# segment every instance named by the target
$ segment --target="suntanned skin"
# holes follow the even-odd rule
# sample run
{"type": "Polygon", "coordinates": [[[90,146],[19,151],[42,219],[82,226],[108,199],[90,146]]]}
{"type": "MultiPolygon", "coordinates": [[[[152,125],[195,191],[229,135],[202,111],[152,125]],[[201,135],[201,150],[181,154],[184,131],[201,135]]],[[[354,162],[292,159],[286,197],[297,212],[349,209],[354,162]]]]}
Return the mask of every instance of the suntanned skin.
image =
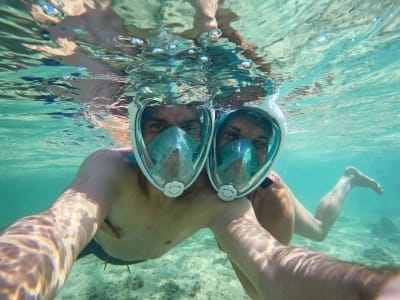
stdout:
{"type": "MultiPolygon", "coordinates": [[[[268,176],[273,181],[272,185],[265,189],[259,188],[248,196],[254,207],[257,217],[261,224],[281,242],[285,244],[289,243],[293,234],[296,233],[316,241],[321,241],[326,238],[328,233],[338,216],[351,189],[355,187],[362,187],[369,188],[379,194],[383,194],[383,189],[378,182],[362,173],[354,167],[348,167],[335,185],[323,198],[320,202],[315,216],[312,216],[303,206],[276,172],[271,171],[268,176]]],[[[254,145],[260,163],[265,160],[266,150],[269,132],[267,133],[249,118],[234,118],[225,125],[218,145],[220,147],[227,143],[240,138],[245,138],[251,141],[254,145]]]]}
{"type": "MultiPolygon", "coordinates": [[[[298,234],[316,241],[322,241],[328,234],[340,212],[344,204],[345,199],[353,187],[368,187],[380,194],[384,191],[379,184],[374,180],[366,176],[353,167],[348,167],[332,189],[323,198],[320,202],[316,215],[314,216],[307,210],[303,206],[276,172],[271,171],[268,176],[274,183],[265,189],[259,188],[249,195],[249,199],[251,202],[259,223],[278,240],[285,245],[289,244],[294,233],[298,234]]],[[[243,286],[252,299],[264,299],[238,268],[238,267],[232,264],[235,271],[243,286]]]]}
{"type": "MultiPolygon", "coordinates": [[[[244,198],[227,203],[218,199],[205,174],[201,174],[196,182],[178,198],[168,198],[150,184],[138,168],[127,158],[132,149],[109,149],[95,152],[84,161],[74,181],[48,210],[40,214],[19,220],[4,231],[0,236],[0,299],[32,299],[36,297],[47,299],[52,298],[65,280],[78,254],[94,236],[108,254],[117,258],[127,260],[153,259],[162,255],[176,245],[202,228],[211,228],[220,246],[262,299],[311,299],[373,299],[391,277],[368,270],[364,267],[342,263],[321,254],[304,249],[288,247],[280,243],[258,223],[251,201],[244,198]]],[[[168,116],[168,124],[178,124],[188,116],[180,112],[174,119],[168,116]]]]}
{"type": "MultiPolygon", "coordinates": [[[[219,245],[227,253],[248,293],[254,298],[270,299],[372,299],[382,282],[387,279],[358,266],[351,269],[346,265],[304,249],[287,248],[275,240],[272,235],[284,244],[288,243],[294,231],[317,240],[323,239],[339,213],[346,195],[355,186],[366,186],[381,192],[379,185],[353,168],[348,169],[334,188],[323,200],[315,218],[302,206],[276,173],[271,172],[269,176],[274,182],[269,188],[257,190],[246,199],[240,199],[228,204],[219,200],[211,189],[207,179],[203,173],[195,184],[180,197],[175,199],[166,198],[148,182],[137,167],[126,159],[132,149],[115,149],[96,152],[84,162],[76,178],[50,209],[41,214],[20,220],[3,232],[0,239],[0,298],[23,299],[23,293],[51,298],[64,281],[77,255],[95,234],[98,241],[109,254],[121,259],[136,260],[158,257],[201,228],[210,227],[215,234],[219,245]],[[317,265],[315,272],[306,272],[306,266],[313,266],[313,256],[317,265]],[[332,267],[336,272],[323,273],[332,267]],[[301,271],[295,264],[301,262],[301,271]],[[307,252],[308,260],[302,259],[307,252]],[[364,294],[359,290],[362,285],[364,294]],[[266,232],[260,224],[271,233],[266,232]]],[[[195,5],[211,3],[216,1],[194,1],[195,5]]],[[[390,283],[395,295],[397,295],[396,284],[390,283]]]]}
{"type": "MultiPolygon", "coordinates": [[[[348,167],[344,173],[339,179],[333,189],[326,194],[320,202],[315,216],[311,215],[298,200],[276,172],[271,171],[268,176],[274,183],[265,189],[260,187],[250,194],[248,197],[251,202],[257,218],[260,224],[280,242],[287,245],[289,244],[294,233],[296,233],[316,241],[322,241],[327,235],[340,213],[344,204],[345,199],[353,187],[365,187],[373,189],[377,194],[383,194],[383,189],[379,183],[363,174],[354,167],[348,167]]],[[[240,138],[246,138],[252,142],[258,156],[259,163],[265,160],[267,146],[269,133],[260,128],[251,118],[246,117],[230,119],[223,127],[217,147],[221,147],[227,143],[240,138]]],[[[243,286],[252,299],[264,299],[245,275],[234,262],[231,261],[233,267],[243,286]]]]}

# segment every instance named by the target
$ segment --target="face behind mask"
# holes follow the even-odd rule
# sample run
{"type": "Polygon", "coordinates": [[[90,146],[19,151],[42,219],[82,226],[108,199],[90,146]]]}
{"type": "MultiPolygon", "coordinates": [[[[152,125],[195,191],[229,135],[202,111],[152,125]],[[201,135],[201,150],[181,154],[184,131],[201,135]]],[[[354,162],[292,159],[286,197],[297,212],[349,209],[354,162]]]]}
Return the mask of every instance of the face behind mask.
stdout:
{"type": "Polygon", "coordinates": [[[245,196],[258,187],[266,178],[268,173],[280,150],[286,131],[286,121],[282,113],[275,103],[269,103],[265,106],[249,107],[245,106],[229,113],[220,118],[216,127],[216,131],[212,146],[207,163],[207,169],[210,181],[221,199],[227,201],[231,201],[237,198],[245,196]],[[257,132],[263,132],[262,143],[261,147],[257,138],[253,139],[246,136],[241,136],[245,133],[251,135],[253,131],[245,128],[246,124],[251,124],[252,128],[257,128],[257,132]],[[226,138],[226,135],[231,142],[221,145],[221,140],[226,138]],[[231,130],[231,124],[235,124],[231,130]]]}
{"type": "Polygon", "coordinates": [[[177,197],[195,181],[203,168],[209,152],[214,124],[214,111],[204,105],[165,105],[158,103],[152,103],[132,102],[129,107],[130,119],[130,133],[132,146],[136,161],[142,172],[151,183],[168,197],[177,197]],[[151,139],[147,138],[151,135],[151,139]]]}

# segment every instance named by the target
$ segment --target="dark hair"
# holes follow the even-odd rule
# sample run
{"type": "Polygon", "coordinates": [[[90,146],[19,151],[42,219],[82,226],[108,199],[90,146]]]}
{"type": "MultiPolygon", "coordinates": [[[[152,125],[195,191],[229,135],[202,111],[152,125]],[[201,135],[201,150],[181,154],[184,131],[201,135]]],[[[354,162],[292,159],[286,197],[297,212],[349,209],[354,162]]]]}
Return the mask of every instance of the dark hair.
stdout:
{"type": "Polygon", "coordinates": [[[219,135],[226,126],[232,120],[239,117],[239,118],[243,118],[253,123],[260,128],[264,130],[264,131],[268,137],[271,137],[273,133],[273,129],[272,120],[265,115],[255,110],[245,109],[239,109],[235,111],[228,114],[225,119],[221,125],[218,136],[217,135],[218,140],[220,137],[219,135]]]}

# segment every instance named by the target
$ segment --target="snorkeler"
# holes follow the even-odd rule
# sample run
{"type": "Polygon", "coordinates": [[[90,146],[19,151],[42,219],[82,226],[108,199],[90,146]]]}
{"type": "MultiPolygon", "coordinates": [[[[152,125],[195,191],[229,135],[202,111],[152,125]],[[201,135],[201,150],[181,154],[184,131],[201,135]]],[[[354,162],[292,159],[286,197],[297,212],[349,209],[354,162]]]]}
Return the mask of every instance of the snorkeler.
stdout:
{"type": "MultiPolygon", "coordinates": [[[[62,284],[75,257],[97,231],[96,240],[108,255],[128,262],[157,257],[200,228],[211,226],[221,247],[246,275],[246,279],[258,283],[259,273],[252,268],[261,269],[261,262],[269,263],[268,269],[261,271],[270,277],[263,286],[256,285],[256,289],[267,298],[268,293],[280,292],[285,279],[297,280],[295,276],[309,278],[310,274],[293,274],[294,266],[284,265],[277,257],[282,250],[288,252],[280,258],[299,255],[293,262],[299,262],[298,258],[307,253],[311,258],[314,254],[306,250],[286,247],[278,243],[258,225],[248,201],[236,200],[231,203],[224,203],[208,185],[208,180],[200,166],[205,163],[208,142],[211,133],[205,129],[214,127],[211,114],[205,106],[201,111],[193,114],[193,107],[179,107],[180,113],[178,117],[170,113],[166,115],[174,119],[165,119],[165,106],[159,109],[143,105],[143,112],[153,110],[148,119],[138,106],[137,113],[131,113],[141,120],[132,128],[142,128],[132,139],[134,150],[140,151],[132,159],[132,150],[105,150],[95,153],[87,159],[73,183],[50,209],[41,215],[31,217],[13,225],[3,235],[2,249],[18,249],[21,256],[14,258],[3,254],[7,264],[11,259],[9,280],[11,293],[16,266],[29,267],[23,258],[25,253],[29,258],[31,249],[23,247],[28,244],[40,249],[34,255],[50,258],[50,262],[56,262],[56,268],[49,274],[50,280],[47,292],[52,293],[62,284]],[[144,126],[148,120],[156,121],[151,128],[173,128],[151,144],[144,126]],[[168,145],[170,155],[160,154],[156,145],[163,141],[163,136],[176,137],[180,141],[184,140],[186,145],[176,144],[168,145]],[[190,117],[192,125],[198,123],[201,134],[193,135],[183,126],[189,119],[181,120],[181,116],[190,117]],[[32,240],[26,239],[19,226],[26,227],[37,224],[37,239],[29,228],[26,232],[31,234],[32,240]],[[190,165],[195,166],[188,178],[179,180],[168,178],[169,173],[181,179],[190,165]],[[286,273],[280,277],[271,271],[271,267],[286,273]],[[193,122],[193,116],[204,116],[202,122],[193,122]],[[175,200],[170,198],[166,193],[181,194],[175,200]],[[268,259],[255,262],[254,254],[268,259]],[[43,235],[50,238],[51,245],[44,243],[43,235]],[[187,160],[187,153],[193,153],[194,161],[187,160]],[[157,172],[143,171],[154,167],[157,172]],[[180,163],[170,163],[173,158],[180,163]],[[60,237],[64,238],[65,244],[60,241],[60,237]],[[254,236],[248,239],[245,235],[254,236]],[[12,246],[10,240],[16,242],[12,246]]],[[[255,197],[252,201],[254,208],[270,208],[265,210],[259,209],[257,215],[262,215],[257,219],[279,240],[279,231],[273,232],[289,219],[293,222],[293,207],[288,211],[271,208],[274,198],[255,197]],[[269,227],[261,221],[276,221],[281,214],[285,216],[269,227]],[[268,215],[274,215],[275,219],[271,219],[268,215]]],[[[330,281],[329,273],[319,288],[338,284],[333,292],[345,292],[352,279],[357,280],[364,275],[356,274],[345,282],[330,281]]],[[[255,189],[254,193],[262,194],[270,190],[278,198],[279,185],[283,186],[278,177],[271,176],[273,183],[264,189],[255,189]]],[[[321,258],[321,266],[327,264],[339,272],[346,272],[346,266],[326,258],[321,258]]],[[[39,267],[33,273],[53,269],[45,267],[49,260],[37,261],[39,267]]],[[[345,191],[352,187],[354,174],[346,175],[345,191]]],[[[311,273],[311,285],[315,288],[317,275],[311,273]]],[[[278,203],[285,207],[289,204],[280,197],[278,203]]],[[[318,299],[323,299],[325,294],[314,293],[318,299]]],[[[27,286],[35,290],[37,285],[27,286]]],[[[328,287],[323,293],[331,292],[328,287]]],[[[284,224],[285,231],[290,226],[284,224]]],[[[292,290],[300,289],[294,285],[292,290]]],[[[26,275],[32,274],[26,269],[26,275]]],[[[288,293],[289,299],[294,298],[288,293]]]]}
{"type": "MultiPolygon", "coordinates": [[[[324,196],[317,209],[316,215],[312,216],[296,198],[277,173],[270,170],[281,149],[286,133],[286,122],[285,118],[275,103],[269,101],[253,106],[249,103],[241,108],[222,115],[217,122],[213,143],[207,165],[209,177],[220,198],[226,201],[233,201],[238,197],[246,196],[252,204],[257,219],[264,228],[283,244],[289,244],[293,234],[298,234],[316,241],[322,241],[326,237],[342,209],[345,199],[353,187],[367,187],[382,195],[383,190],[379,183],[363,174],[354,167],[347,167],[345,171],[331,191],[324,196]]],[[[232,265],[245,290],[252,299],[264,299],[235,262],[231,260],[232,265]]]]}
{"type": "MultiPolygon", "coordinates": [[[[147,103],[132,103],[130,107],[131,113],[131,133],[133,147],[138,147],[138,151],[130,149],[104,149],[91,154],[83,163],[75,179],[49,209],[41,213],[21,219],[3,231],[0,237],[0,294],[2,299],[52,298],[62,286],[77,256],[93,238],[108,255],[116,259],[129,262],[157,258],[202,228],[208,227],[212,230],[219,245],[263,299],[375,299],[395,277],[357,265],[344,263],[310,250],[286,246],[280,243],[258,223],[250,201],[243,197],[228,201],[219,198],[208,182],[207,174],[203,172],[214,123],[212,110],[206,105],[194,105],[147,103]],[[186,174],[189,164],[191,172],[186,174]]],[[[262,170],[269,153],[265,144],[257,149],[267,154],[265,159],[259,151],[257,157],[262,170]]],[[[229,176],[222,174],[230,167],[216,171],[219,175],[227,180],[224,184],[230,184],[229,176]]],[[[231,184],[244,194],[248,191],[235,182],[231,184]]],[[[265,112],[262,117],[276,118],[270,112],[265,112]]],[[[260,167],[256,167],[248,173],[251,178],[260,167]]],[[[235,154],[224,150],[222,154],[231,157],[235,154]]],[[[253,140],[248,148],[252,148],[259,140],[253,140]]]]}
{"type": "Polygon", "coordinates": [[[315,217],[311,215],[298,200],[276,172],[270,170],[272,164],[278,155],[286,134],[286,119],[274,103],[267,101],[262,104],[251,107],[250,103],[221,117],[217,123],[215,137],[208,162],[208,171],[212,185],[216,188],[221,199],[229,201],[241,196],[247,196],[251,201],[260,223],[280,241],[284,243],[290,243],[293,232],[316,241],[321,241],[325,239],[342,209],[345,200],[352,188],[357,187],[370,188],[378,194],[383,194],[384,190],[378,182],[362,173],[356,168],[351,166],[347,167],[335,186],[320,200],[315,217]],[[286,230],[275,230],[272,228],[279,228],[278,224],[286,224],[286,230]],[[227,150],[232,153],[228,156],[222,156],[227,150]],[[285,212],[283,216],[279,214],[285,212]]]}

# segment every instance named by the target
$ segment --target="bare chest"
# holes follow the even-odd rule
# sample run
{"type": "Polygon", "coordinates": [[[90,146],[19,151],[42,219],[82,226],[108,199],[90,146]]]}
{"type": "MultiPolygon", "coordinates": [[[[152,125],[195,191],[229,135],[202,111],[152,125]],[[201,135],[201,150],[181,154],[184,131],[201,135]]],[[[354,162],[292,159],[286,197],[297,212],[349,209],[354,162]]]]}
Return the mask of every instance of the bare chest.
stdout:
{"type": "Polygon", "coordinates": [[[118,199],[113,203],[111,211],[105,222],[97,233],[96,238],[105,251],[110,255],[122,259],[131,260],[150,259],[159,257],[176,245],[196,232],[200,229],[206,227],[209,218],[207,212],[207,207],[199,206],[194,199],[175,199],[159,197],[146,197],[137,192],[134,196],[132,193],[128,193],[118,199]]]}

